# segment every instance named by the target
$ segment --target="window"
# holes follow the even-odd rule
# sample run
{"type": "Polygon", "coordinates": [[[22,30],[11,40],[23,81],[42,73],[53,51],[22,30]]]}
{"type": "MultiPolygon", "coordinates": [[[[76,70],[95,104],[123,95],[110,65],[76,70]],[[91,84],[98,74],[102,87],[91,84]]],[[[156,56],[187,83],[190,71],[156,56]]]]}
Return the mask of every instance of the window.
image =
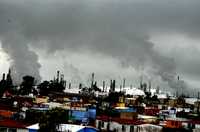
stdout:
{"type": "Polygon", "coordinates": [[[0,132],[7,132],[7,128],[0,128],[0,132]]]}
{"type": "Polygon", "coordinates": [[[9,128],[8,132],[18,132],[16,131],[18,130],[14,129],[9,128]]]}
{"type": "Polygon", "coordinates": [[[126,128],[123,124],[122,126],[122,131],[125,132],[126,130],[126,128]]]}
{"type": "Polygon", "coordinates": [[[104,128],[104,122],[102,122],[101,125],[102,128],[104,128]]]}
{"type": "Polygon", "coordinates": [[[108,121],[107,127],[107,131],[111,130],[110,129],[110,123],[108,121]]]}
{"type": "Polygon", "coordinates": [[[134,132],[134,126],[130,126],[130,132],[134,132]]]}
{"type": "Polygon", "coordinates": [[[98,129],[101,129],[101,121],[99,121],[98,124],[98,129]]]}
{"type": "Polygon", "coordinates": [[[178,126],[178,122],[176,120],[175,125],[176,126],[178,126]]]}

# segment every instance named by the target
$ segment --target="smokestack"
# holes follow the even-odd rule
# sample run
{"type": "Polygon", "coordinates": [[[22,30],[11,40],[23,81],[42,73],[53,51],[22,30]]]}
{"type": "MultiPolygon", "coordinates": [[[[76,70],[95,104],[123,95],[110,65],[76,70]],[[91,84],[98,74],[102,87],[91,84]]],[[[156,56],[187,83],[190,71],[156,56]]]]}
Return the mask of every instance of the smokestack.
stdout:
{"type": "Polygon", "coordinates": [[[5,73],[3,73],[3,77],[2,80],[5,80],[5,73]]]}
{"type": "Polygon", "coordinates": [[[140,80],[140,89],[143,90],[143,77],[141,75],[140,80]]]}
{"type": "Polygon", "coordinates": [[[120,85],[120,93],[122,90],[122,85],[120,85]]]}
{"type": "Polygon", "coordinates": [[[57,82],[59,82],[59,78],[60,74],[59,76],[60,72],[61,71],[57,71],[57,80],[56,78],[57,82]]]}
{"type": "Polygon", "coordinates": [[[103,93],[105,89],[105,81],[103,81],[103,93]]]}
{"type": "Polygon", "coordinates": [[[124,77],[123,82],[123,90],[125,87],[126,79],[124,77]]]}
{"type": "Polygon", "coordinates": [[[53,81],[55,84],[56,80],[56,79],[54,75],[53,81]]]}
{"type": "Polygon", "coordinates": [[[63,82],[64,80],[64,74],[61,74],[60,81],[63,82]]]}
{"type": "Polygon", "coordinates": [[[158,86],[157,85],[156,93],[159,94],[160,87],[158,86]]]}
{"type": "Polygon", "coordinates": [[[8,74],[11,75],[11,69],[9,68],[8,74]]]}
{"type": "Polygon", "coordinates": [[[82,89],[82,84],[80,82],[79,87],[79,89],[82,89]]]}
{"type": "Polygon", "coordinates": [[[111,80],[110,80],[110,92],[112,92],[113,87],[112,83],[113,85],[113,81],[111,80]]]}
{"type": "Polygon", "coordinates": [[[115,85],[116,81],[114,80],[113,79],[113,84],[112,89],[113,87],[113,93],[115,90],[116,83],[115,85]]]}
{"type": "Polygon", "coordinates": [[[94,82],[94,73],[92,73],[91,84],[91,88],[93,88],[94,82]]]}
{"type": "Polygon", "coordinates": [[[66,89],[66,81],[64,81],[63,84],[66,89]]]}
{"type": "Polygon", "coordinates": [[[69,89],[71,89],[71,83],[69,83],[69,89]]]}
{"type": "Polygon", "coordinates": [[[149,81],[149,92],[151,92],[151,81],[149,81]]]}

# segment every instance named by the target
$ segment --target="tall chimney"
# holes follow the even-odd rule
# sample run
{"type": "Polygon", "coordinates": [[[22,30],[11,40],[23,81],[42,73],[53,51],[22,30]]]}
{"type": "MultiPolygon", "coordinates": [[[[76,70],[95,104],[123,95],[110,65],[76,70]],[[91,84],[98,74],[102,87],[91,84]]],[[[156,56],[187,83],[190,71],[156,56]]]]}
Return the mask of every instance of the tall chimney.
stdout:
{"type": "Polygon", "coordinates": [[[59,77],[60,79],[59,75],[60,77],[59,73],[60,75],[60,71],[57,71],[57,82],[59,82],[59,77]]]}
{"type": "Polygon", "coordinates": [[[97,86],[97,81],[95,81],[94,86],[97,86]]]}
{"type": "Polygon", "coordinates": [[[64,80],[64,74],[61,74],[60,81],[63,82],[64,80]]]}
{"type": "Polygon", "coordinates": [[[113,87],[112,85],[113,89],[113,93],[115,90],[116,82],[117,81],[113,80],[113,87]]]}
{"type": "Polygon", "coordinates": [[[140,81],[140,89],[143,90],[143,76],[141,74],[140,81]]]}
{"type": "Polygon", "coordinates": [[[3,77],[2,80],[5,80],[5,73],[3,73],[3,77]]]}
{"type": "Polygon", "coordinates": [[[91,88],[93,88],[94,82],[94,73],[92,73],[91,84],[91,88]]]}
{"type": "Polygon", "coordinates": [[[105,81],[103,81],[103,93],[105,90],[105,81]]]}
{"type": "Polygon", "coordinates": [[[69,89],[71,89],[71,83],[69,83],[69,89]]]}
{"type": "Polygon", "coordinates": [[[126,79],[124,77],[123,82],[123,90],[125,87],[126,79]]]}
{"type": "Polygon", "coordinates": [[[151,92],[151,81],[149,81],[149,92],[151,92]]]}
{"type": "Polygon", "coordinates": [[[82,83],[79,84],[79,89],[82,89],[82,83]]]}
{"type": "Polygon", "coordinates": [[[66,81],[64,80],[63,84],[66,89],[66,81]]]}
{"type": "Polygon", "coordinates": [[[9,68],[8,74],[11,75],[11,69],[9,68]]]}
{"type": "Polygon", "coordinates": [[[110,80],[110,92],[112,92],[113,88],[113,82],[114,81],[110,80]]]}

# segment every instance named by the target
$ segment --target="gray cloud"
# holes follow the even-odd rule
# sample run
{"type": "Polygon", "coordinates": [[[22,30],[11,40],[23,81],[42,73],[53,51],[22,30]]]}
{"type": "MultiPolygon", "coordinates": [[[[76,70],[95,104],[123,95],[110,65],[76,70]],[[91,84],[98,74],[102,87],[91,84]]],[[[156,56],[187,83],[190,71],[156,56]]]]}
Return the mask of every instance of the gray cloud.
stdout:
{"type": "MultiPolygon", "coordinates": [[[[167,81],[170,87],[175,88],[177,84],[174,81],[176,77],[176,66],[173,58],[167,57],[162,55],[154,49],[154,44],[149,41],[149,36],[157,32],[178,33],[185,34],[189,36],[199,36],[199,30],[198,28],[200,19],[199,10],[200,1],[196,0],[169,0],[165,1],[151,0],[143,0],[107,1],[97,0],[93,1],[89,0],[82,1],[64,0],[59,0],[55,1],[51,0],[41,1],[40,0],[30,1],[19,0],[10,2],[11,1],[2,0],[0,3],[0,34],[3,39],[7,38],[11,39],[12,44],[16,46],[11,37],[7,36],[7,32],[16,32],[21,36],[23,36],[23,44],[30,44],[34,47],[42,47],[50,54],[57,51],[64,50],[74,52],[89,52],[92,54],[102,54],[106,56],[111,56],[121,61],[122,66],[126,67],[131,66],[137,69],[144,68],[149,68],[153,71],[150,76],[159,75],[163,81],[167,81]],[[47,41],[43,45],[41,41],[47,41]]],[[[26,47],[26,52],[33,55],[34,61],[35,69],[39,68],[36,55],[26,47]]],[[[16,60],[22,57],[22,55],[13,58],[11,51],[7,51],[11,57],[16,63],[12,65],[15,66],[18,61],[15,61],[16,60]]],[[[12,48],[12,49],[16,53],[20,52],[20,48],[12,48]]],[[[6,50],[8,43],[3,42],[3,49],[6,50]]],[[[24,61],[30,59],[25,57],[24,61]]],[[[20,72],[19,68],[16,69],[20,72]]],[[[38,70],[36,70],[38,76],[38,70]]]]}

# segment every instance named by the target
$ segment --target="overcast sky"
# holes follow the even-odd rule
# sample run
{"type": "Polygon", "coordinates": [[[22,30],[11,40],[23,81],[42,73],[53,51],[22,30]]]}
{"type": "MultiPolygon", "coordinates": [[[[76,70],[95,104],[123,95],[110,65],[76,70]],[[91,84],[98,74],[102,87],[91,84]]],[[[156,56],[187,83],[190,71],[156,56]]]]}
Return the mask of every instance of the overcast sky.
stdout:
{"type": "Polygon", "coordinates": [[[57,70],[61,70],[65,75],[67,80],[75,83],[82,82],[87,83],[91,73],[94,72],[99,83],[103,80],[117,79],[119,85],[125,77],[127,80],[127,85],[131,85],[138,86],[141,76],[145,82],[151,81],[154,87],[170,88],[172,89],[177,88],[177,75],[182,79],[181,87],[189,89],[200,87],[199,79],[200,77],[200,60],[199,62],[200,50],[199,40],[200,32],[200,0],[167,0],[163,1],[159,0],[55,0],[0,0],[0,38],[1,42],[0,59],[0,71],[3,72],[10,66],[16,74],[12,74],[17,82],[21,76],[27,74],[35,76],[39,80],[52,79],[57,70]]]}

